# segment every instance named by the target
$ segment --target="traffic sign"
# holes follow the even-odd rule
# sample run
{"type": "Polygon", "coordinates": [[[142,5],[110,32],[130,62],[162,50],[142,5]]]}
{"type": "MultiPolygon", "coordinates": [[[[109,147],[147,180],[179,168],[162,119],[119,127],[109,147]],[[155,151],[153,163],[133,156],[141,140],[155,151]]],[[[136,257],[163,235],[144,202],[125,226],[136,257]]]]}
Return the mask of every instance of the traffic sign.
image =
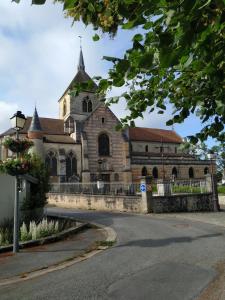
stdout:
{"type": "Polygon", "coordinates": [[[140,184],[140,191],[142,192],[146,192],[146,184],[142,184],[144,183],[140,184]]]}

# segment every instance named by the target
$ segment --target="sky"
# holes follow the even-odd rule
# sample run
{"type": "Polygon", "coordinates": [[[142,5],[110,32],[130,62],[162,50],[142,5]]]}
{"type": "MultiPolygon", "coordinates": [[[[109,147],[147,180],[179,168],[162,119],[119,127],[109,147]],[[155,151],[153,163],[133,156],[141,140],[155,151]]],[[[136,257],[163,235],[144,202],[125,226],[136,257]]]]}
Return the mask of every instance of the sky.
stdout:
{"type": "MultiPolygon", "coordinates": [[[[110,67],[110,64],[102,59],[103,55],[111,56],[122,57],[123,53],[131,44],[131,39],[135,31],[120,31],[114,39],[110,39],[107,35],[103,35],[100,41],[95,42],[91,39],[94,33],[91,27],[86,27],[81,23],[76,23],[72,26],[72,20],[64,17],[63,9],[61,3],[53,4],[51,0],[47,0],[47,4],[42,6],[31,5],[31,0],[21,0],[20,5],[10,0],[0,0],[0,7],[1,16],[0,21],[0,133],[9,128],[10,124],[9,119],[17,110],[21,110],[27,117],[33,114],[35,103],[40,117],[58,118],[58,100],[77,72],[77,65],[79,53],[79,40],[78,35],[82,36],[82,44],[86,70],[91,77],[99,75],[103,77],[107,75],[107,71],[110,67]]],[[[136,126],[170,129],[172,127],[166,127],[165,123],[171,116],[172,108],[169,107],[164,115],[146,112],[143,119],[136,120],[136,126]]],[[[201,127],[200,121],[195,117],[191,116],[187,121],[182,124],[176,125],[174,129],[183,137],[196,133],[201,127]]],[[[123,117],[127,114],[124,102],[113,106],[111,108],[118,118],[123,117]]],[[[119,95],[120,90],[114,89],[109,96],[114,96],[119,95]]]]}

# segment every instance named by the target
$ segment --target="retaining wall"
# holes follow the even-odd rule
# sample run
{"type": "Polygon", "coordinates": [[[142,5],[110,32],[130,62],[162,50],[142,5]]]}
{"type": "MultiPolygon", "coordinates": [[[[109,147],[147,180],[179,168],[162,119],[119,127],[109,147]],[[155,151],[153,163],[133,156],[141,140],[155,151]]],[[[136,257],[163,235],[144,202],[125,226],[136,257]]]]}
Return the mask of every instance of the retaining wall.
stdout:
{"type": "Polygon", "coordinates": [[[149,212],[157,213],[180,212],[186,212],[209,211],[213,211],[213,207],[212,194],[210,193],[206,193],[204,194],[184,194],[165,196],[157,196],[149,197],[148,202],[149,212]]]}
{"type": "Polygon", "coordinates": [[[219,195],[219,203],[223,205],[225,205],[225,195],[219,195]]]}
{"type": "Polygon", "coordinates": [[[55,205],[59,207],[79,209],[92,209],[96,210],[117,211],[122,211],[142,213],[147,213],[146,207],[143,203],[141,196],[115,196],[105,195],[71,194],[64,194],[48,193],[48,203],[55,205]]]}

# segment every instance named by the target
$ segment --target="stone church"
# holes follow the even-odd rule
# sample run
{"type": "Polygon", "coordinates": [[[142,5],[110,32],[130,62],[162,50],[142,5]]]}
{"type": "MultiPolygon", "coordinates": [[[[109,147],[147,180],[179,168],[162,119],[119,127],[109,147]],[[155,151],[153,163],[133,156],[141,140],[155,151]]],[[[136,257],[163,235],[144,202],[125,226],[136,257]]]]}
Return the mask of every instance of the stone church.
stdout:
{"type": "MultiPolygon", "coordinates": [[[[33,117],[27,117],[24,129],[20,131],[20,138],[28,138],[33,141],[34,145],[31,151],[39,155],[45,162],[49,170],[52,182],[72,182],[76,181],[93,182],[99,179],[109,182],[139,182],[139,177],[149,175],[157,179],[164,178],[168,179],[175,178],[185,179],[194,178],[203,178],[210,170],[210,162],[206,160],[200,160],[193,156],[181,151],[179,147],[182,143],[182,138],[173,130],[146,128],[130,128],[123,131],[116,131],[115,128],[119,121],[112,111],[96,95],[97,87],[94,82],[91,89],[80,92],[78,97],[70,93],[74,83],[81,83],[91,80],[85,69],[83,54],[81,49],[76,75],[59,100],[59,119],[39,117],[36,108],[33,117]]],[[[5,136],[15,136],[14,130],[10,129],[0,135],[0,159],[4,159],[13,155],[1,145],[5,136]]]]}

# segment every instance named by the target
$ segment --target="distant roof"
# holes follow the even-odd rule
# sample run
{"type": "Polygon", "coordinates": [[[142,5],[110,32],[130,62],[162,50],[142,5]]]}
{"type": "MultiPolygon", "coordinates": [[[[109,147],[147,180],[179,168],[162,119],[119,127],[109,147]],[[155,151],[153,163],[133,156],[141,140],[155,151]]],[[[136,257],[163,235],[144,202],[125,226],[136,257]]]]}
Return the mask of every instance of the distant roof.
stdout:
{"type": "MultiPolygon", "coordinates": [[[[60,119],[46,118],[39,118],[41,127],[43,132],[43,134],[61,135],[65,135],[64,130],[64,121],[60,119]]],[[[32,119],[32,117],[27,117],[24,128],[19,132],[22,134],[26,134],[28,131],[30,127],[32,119]]],[[[0,137],[8,135],[11,135],[15,133],[15,130],[13,129],[9,129],[0,135],[0,137]]]]}
{"type": "Polygon", "coordinates": [[[72,144],[76,144],[75,140],[71,137],[64,134],[65,135],[45,135],[44,140],[45,143],[55,143],[72,144]]]}
{"type": "Polygon", "coordinates": [[[182,139],[175,131],[171,130],[160,129],[152,128],[145,128],[138,127],[134,128],[129,128],[129,137],[131,141],[141,141],[158,142],[177,143],[182,143],[182,139]]]}

